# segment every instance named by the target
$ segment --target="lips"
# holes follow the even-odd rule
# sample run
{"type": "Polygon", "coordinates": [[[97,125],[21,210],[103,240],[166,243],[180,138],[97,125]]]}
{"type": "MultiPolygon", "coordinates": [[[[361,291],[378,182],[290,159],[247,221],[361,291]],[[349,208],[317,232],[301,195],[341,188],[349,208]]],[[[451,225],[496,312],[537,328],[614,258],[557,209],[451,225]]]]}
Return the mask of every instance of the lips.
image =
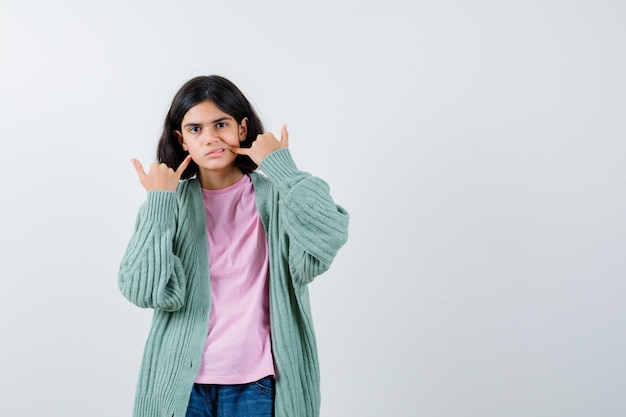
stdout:
{"type": "Polygon", "coordinates": [[[226,150],[226,148],[215,148],[206,153],[207,156],[217,156],[223,154],[226,150]]]}

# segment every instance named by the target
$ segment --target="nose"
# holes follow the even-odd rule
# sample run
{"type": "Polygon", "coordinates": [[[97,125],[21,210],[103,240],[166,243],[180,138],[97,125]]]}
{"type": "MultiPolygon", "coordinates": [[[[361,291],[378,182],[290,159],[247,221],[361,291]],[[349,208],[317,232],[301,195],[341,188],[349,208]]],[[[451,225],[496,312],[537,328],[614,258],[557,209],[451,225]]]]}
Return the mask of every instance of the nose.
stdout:
{"type": "Polygon", "coordinates": [[[207,144],[215,143],[220,141],[219,137],[217,133],[217,132],[207,129],[206,132],[204,139],[204,142],[207,144]]]}

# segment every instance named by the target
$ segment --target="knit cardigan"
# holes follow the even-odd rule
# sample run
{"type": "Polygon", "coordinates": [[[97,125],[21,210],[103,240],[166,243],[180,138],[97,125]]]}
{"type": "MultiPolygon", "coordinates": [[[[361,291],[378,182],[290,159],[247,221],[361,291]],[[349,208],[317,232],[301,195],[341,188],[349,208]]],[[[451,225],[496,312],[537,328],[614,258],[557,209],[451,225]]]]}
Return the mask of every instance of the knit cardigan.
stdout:
{"type": "MultiPolygon", "coordinates": [[[[208,330],[210,299],[208,248],[205,216],[199,179],[193,178],[180,182],[177,191],[149,191],[139,211],[134,231],[120,265],[118,283],[122,294],[138,307],[154,309],[153,320],[144,351],[135,399],[134,417],[184,417],[195,378],[199,370],[204,345],[208,330]]],[[[288,148],[273,151],[264,159],[258,170],[249,174],[254,186],[256,204],[268,238],[269,259],[271,340],[276,373],[275,417],[319,417],[320,395],[319,366],[307,284],[328,269],[338,251],[347,242],[349,217],[345,209],[335,204],[324,181],[296,168],[288,148]]]]}

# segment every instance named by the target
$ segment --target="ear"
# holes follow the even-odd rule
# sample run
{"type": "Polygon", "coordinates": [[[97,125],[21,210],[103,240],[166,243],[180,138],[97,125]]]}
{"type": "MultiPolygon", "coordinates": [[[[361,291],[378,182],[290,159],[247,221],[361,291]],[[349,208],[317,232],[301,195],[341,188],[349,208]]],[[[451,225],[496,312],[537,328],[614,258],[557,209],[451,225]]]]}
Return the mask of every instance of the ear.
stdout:
{"type": "Polygon", "coordinates": [[[180,131],[174,131],[174,133],[177,138],[179,143],[182,147],[184,151],[187,151],[187,147],[184,143],[183,141],[183,137],[180,131]]]}
{"type": "Polygon", "coordinates": [[[239,138],[240,142],[246,141],[245,140],[247,135],[248,125],[248,118],[244,117],[241,121],[239,125],[239,138]]]}

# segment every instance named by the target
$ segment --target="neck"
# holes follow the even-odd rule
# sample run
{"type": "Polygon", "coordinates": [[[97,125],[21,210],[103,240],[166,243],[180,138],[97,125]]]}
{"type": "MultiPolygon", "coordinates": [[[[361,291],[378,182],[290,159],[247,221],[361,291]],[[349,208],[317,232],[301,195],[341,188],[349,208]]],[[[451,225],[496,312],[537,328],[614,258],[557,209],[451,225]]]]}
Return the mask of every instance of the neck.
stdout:
{"type": "Polygon", "coordinates": [[[242,178],[243,172],[238,168],[234,166],[221,171],[212,171],[200,170],[199,175],[200,183],[202,188],[210,190],[217,190],[229,187],[234,184],[242,178]]]}

